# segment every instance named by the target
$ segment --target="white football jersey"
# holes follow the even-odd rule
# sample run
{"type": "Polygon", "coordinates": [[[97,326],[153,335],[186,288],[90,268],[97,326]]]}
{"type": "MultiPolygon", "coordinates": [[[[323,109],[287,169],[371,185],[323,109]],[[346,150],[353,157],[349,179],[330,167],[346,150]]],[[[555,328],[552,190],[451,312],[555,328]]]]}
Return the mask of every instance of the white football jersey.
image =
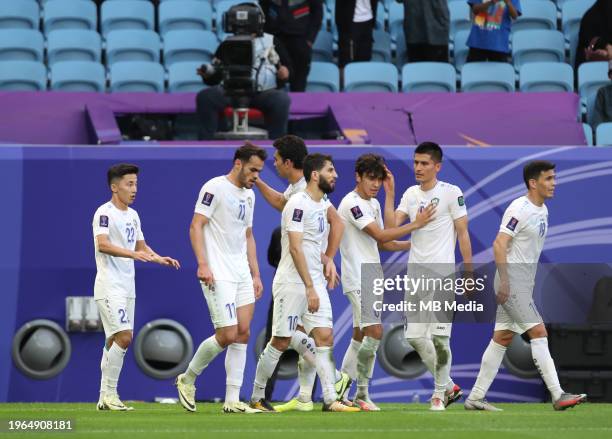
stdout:
{"type": "Polygon", "coordinates": [[[438,180],[435,187],[427,191],[423,191],[418,184],[408,188],[403,195],[397,210],[407,214],[411,222],[415,220],[417,213],[431,203],[437,206],[433,221],[423,227],[411,233],[411,249],[409,253],[409,263],[455,263],[455,248],[457,236],[454,224],[455,220],[467,215],[467,211],[462,192],[458,187],[438,180]]]}
{"type": "Polygon", "coordinates": [[[202,186],[195,207],[195,212],[208,218],[209,223],[204,228],[204,237],[206,254],[210,268],[216,280],[239,282],[247,281],[251,278],[247,255],[246,232],[247,228],[252,227],[255,198],[253,189],[240,188],[236,186],[224,175],[211,179],[202,186]]]}
{"type": "Polygon", "coordinates": [[[382,229],[384,228],[380,204],[376,198],[366,200],[360,197],[354,190],[345,196],[338,207],[338,212],[344,223],[345,228],[340,247],[341,257],[341,280],[344,293],[361,289],[361,264],[368,263],[380,263],[380,256],[377,241],[362,229],[374,222],[382,229]]]}
{"type": "Polygon", "coordinates": [[[289,200],[295,193],[301,192],[305,190],[307,185],[306,181],[304,177],[300,178],[297,182],[293,184],[289,184],[285,191],[284,190],[283,196],[285,200],[289,200]]]}
{"type": "Polygon", "coordinates": [[[321,262],[321,247],[326,231],[326,218],[329,201],[322,199],[317,203],[305,192],[303,191],[292,196],[285,206],[282,213],[281,226],[282,231],[281,240],[282,253],[280,262],[273,283],[297,283],[304,284],[294,265],[289,249],[289,241],[288,232],[303,232],[302,246],[310,275],[315,285],[324,283],[323,266],[321,262]]]}
{"type": "Polygon", "coordinates": [[[534,281],[541,252],[543,248],[548,226],[548,210],[545,205],[537,206],[530,201],[525,195],[514,200],[505,211],[500,227],[499,232],[507,234],[513,238],[508,249],[507,260],[511,274],[515,280],[519,279],[530,283],[534,281]]]}
{"type": "Polygon", "coordinates": [[[97,272],[94,287],[94,299],[101,299],[113,296],[135,298],[135,280],[134,259],[128,258],[111,256],[99,251],[97,239],[98,235],[107,235],[110,243],[116,246],[134,251],[136,247],[136,242],[144,240],[140,219],[135,209],[120,210],[110,201],[97,208],[92,222],[97,272]]]}

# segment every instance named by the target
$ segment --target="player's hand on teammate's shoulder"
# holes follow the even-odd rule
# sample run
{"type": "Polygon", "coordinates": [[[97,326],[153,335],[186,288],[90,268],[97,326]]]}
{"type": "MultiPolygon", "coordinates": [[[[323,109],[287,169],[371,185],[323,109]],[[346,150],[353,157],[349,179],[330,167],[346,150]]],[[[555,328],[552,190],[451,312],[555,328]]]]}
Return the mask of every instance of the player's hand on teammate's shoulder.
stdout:
{"type": "Polygon", "coordinates": [[[260,299],[263,293],[263,285],[260,276],[254,276],[253,279],[254,294],[256,300],[260,299]]]}
{"type": "Polygon", "coordinates": [[[197,278],[201,281],[212,290],[214,291],[214,277],[212,272],[207,264],[199,264],[197,271],[197,278]]]}
{"type": "Polygon", "coordinates": [[[436,206],[433,204],[429,204],[429,205],[417,213],[414,223],[419,227],[422,227],[433,221],[435,216],[436,210],[436,206]]]}
{"type": "Polygon", "coordinates": [[[319,296],[318,295],[314,287],[315,286],[309,286],[307,287],[306,288],[306,296],[307,300],[308,310],[310,313],[314,313],[318,311],[320,304],[319,296]]]}
{"type": "Polygon", "coordinates": [[[134,251],[132,257],[135,260],[143,262],[149,262],[153,261],[154,257],[150,253],[145,251],[140,250],[138,251],[134,251]]]}

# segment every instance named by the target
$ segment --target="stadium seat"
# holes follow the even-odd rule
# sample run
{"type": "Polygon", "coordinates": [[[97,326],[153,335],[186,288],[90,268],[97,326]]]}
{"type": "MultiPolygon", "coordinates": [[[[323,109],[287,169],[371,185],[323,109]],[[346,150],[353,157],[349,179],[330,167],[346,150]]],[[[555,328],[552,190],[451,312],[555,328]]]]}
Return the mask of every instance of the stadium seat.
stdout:
{"type": "Polygon", "coordinates": [[[454,68],[451,64],[440,62],[417,62],[404,65],[402,72],[402,92],[456,92],[456,73],[454,68]]]}
{"type": "Polygon", "coordinates": [[[597,62],[590,62],[582,63],[578,69],[578,91],[581,97],[583,107],[586,111],[587,117],[587,121],[591,121],[593,109],[597,93],[599,88],[610,83],[608,76],[608,62],[604,61],[597,62]]]}
{"type": "Polygon", "coordinates": [[[322,30],[318,32],[318,33],[312,48],[312,61],[327,62],[333,62],[333,35],[327,31],[322,30]]]}
{"type": "Polygon", "coordinates": [[[307,81],[306,92],[338,92],[340,88],[339,79],[339,70],[336,64],[325,62],[312,62],[307,81]]]}
{"type": "Polygon", "coordinates": [[[0,61],[17,60],[43,61],[44,47],[44,42],[42,34],[38,30],[24,29],[2,29],[0,32],[0,61]]]}
{"type": "Polygon", "coordinates": [[[163,52],[164,54],[164,64],[167,67],[177,62],[196,61],[201,64],[210,62],[214,56],[216,50],[219,44],[216,36],[212,31],[194,30],[177,30],[170,31],[165,35],[163,52]]]}
{"type": "Polygon", "coordinates": [[[153,4],[145,1],[137,0],[125,0],[123,1],[105,1],[101,7],[101,30],[105,38],[110,31],[131,29],[140,30],[150,30],[154,29],[154,9],[153,4]]]}
{"type": "Polygon", "coordinates": [[[121,61],[113,64],[110,69],[110,92],[164,92],[164,70],[160,63],[144,61],[121,61]]]}
{"type": "Polygon", "coordinates": [[[596,139],[596,146],[612,146],[612,122],[608,122],[606,123],[602,123],[597,126],[595,135],[596,139]]]}
{"type": "Polygon", "coordinates": [[[565,58],[565,44],[563,34],[555,30],[526,30],[513,33],[512,44],[512,55],[514,64],[517,72],[522,65],[531,62],[539,62],[543,61],[558,62],[564,62],[565,58]]]}
{"type": "Polygon", "coordinates": [[[47,53],[48,65],[50,66],[59,61],[91,61],[100,62],[101,56],[101,39],[99,34],[93,30],[75,29],[61,29],[50,32],[47,39],[47,53]]]}
{"type": "Polygon", "coordinates": [[[43,91],[46,89],[47,77],[47,71],[45,66],[42,62],[34,61],[0,61],[0,90],[7,91],[43,91]]]}
{"type": "Polygon", "coordinates": [[[456,33],[454,37],[454,47],[453,51],[454,55],[454,64],[456,69],[460,72],[466,62],[469,51],[469,48],[466,43],[469,36],[470,32],[469,30],[463,30],[456,33]]]}
{"type": "Polygon", "coordinates": [[[210,4],[206,2],[196,0],[186,1],[178,1],[171,2],[166,2],[159,5],[159,28],[160,34],[165,35],[167,31],[180,30],[212,30],[212,8],[210,4]]]}
{"type": "Polygon", "coordinates": [[[523,65],[520,70],[519,77],[520,90],[523,92],[573,92],[574,76],[572,67],[568,64],[564,63],[546,62],[535,62],[523,65]]]}
{"type": "Polygon", "coordinates": [[[389,31],[391,35],[391,39],[393,43],[397,43],[398,38],[401,32],[403,38],[403,28],[404,12],[404,8],[403,4],[393,1],[389,6],[389,31]]]}
{"type": "Polygon", "coordinates": [[[540,29],[547,30],[556,30],[557,26],[557,9],[555,5],[552,1],[542,0],[529,1],[521,2],[522,14],[512,25],[512,32],[516,32],[526,30],[540,29]]]}
{"type": "Polygon", "coordinates": [[[513,92],[515,89],[515,72],[511,64],[507,63],[489,62],[472,62],[464,64],[461,74],[461,90],[464,92],[513,92]]]}
{"type": "Polygon", "coordinates": [[[566,40],[569,44],[570,50],[570,64],[574,66],[579,33],[580,22],[587,10],[591,7],[595,0],[572,0],[563,2],[561,10],[562,25],[562,29],[566,40]]]}
{"type": "Polygon", "coordinates": [[[465,30],[470,30],[472,24],[471,22],[470,15],[471,13],[470,8],[466,1],[454,1],[449,3],[450,23],[450,33],[451,39],[458,31],[465,30]]]}
{"type": "Polygon", "coordinates": [[[40,14],[38,3],[33,0],[22,0],[14,1],[0,1],[0,29],[32,29],[37,30],[39,26],[40,14]]]}
{"type": "Polygon", "coordinates": [[[375,30],[373,33],[373,38],[374,40],[372,50],[372,55],[371,60],[374,61],[389,63],[391,62],[391,37],[387,32],[379,30],[375,30]]]}
{"type": "Polygon", "coordinates": [[[86,61],[59,61],[52,65],[50,70],[51,90],[67,91],[92,92],[104,92],[106,79],[104,66],[98,62],[86,61]]]}
{"type": "Polygon", "coordinates": [[[397,69],[393,64],[377,62],[355,62],[347,64],[344,71],[345,87],[344,91],[351,92],[397,92],[398,84],[398,73],[397,69]]]}
{"type": "Polygon", "coordinates": [[[159,35],[151,30],[115,30],[108,33],[106,40],[106,62],[108,66],[121,61],[146,61],[159,62],[161,46],[159,35]]]}
{"type": "Polygon", "coordinates": [[[43,13],[43,26],[45,34],[58,29],[82,29],[97,30],[97,12],[95,3],[91,1],[57,0],[53,0],[45,3],[43,13]]]}
{"type": "Polygon", "coordinates": [[[587,144],[587,146],[593,146],[593,132],[592,128],[589,124],[585,123],[582,123],[584,133],[587,144]]]}
{"type": "Polygon", "coordinates": [[[400,71],[404,64],[408,63],[407,51],[404,33],[403,28],[399,34],[398,33],[396,44],[396,51],[395,64],[400,71]]]}
{"type": "Polygon", "coordinates": [[[168,67],[168,81],[169,79],[168,91],[172,93],[187,92],[198,92],[206,87],[201,78],[195,71],[201,66],[201,62],[186,61],[182,62],[176,62],[168,67]]]}
{"type": "MultiPolygon", "coordinates": [[[[376,20],[375,25],[375,30],[384,31],[385,29],[385,20],[386,12],[383,4],[379,1],[377,4],[376,20]]],[[[332,21],[333,19],[334,14],[332,11],[332,21]]]]}

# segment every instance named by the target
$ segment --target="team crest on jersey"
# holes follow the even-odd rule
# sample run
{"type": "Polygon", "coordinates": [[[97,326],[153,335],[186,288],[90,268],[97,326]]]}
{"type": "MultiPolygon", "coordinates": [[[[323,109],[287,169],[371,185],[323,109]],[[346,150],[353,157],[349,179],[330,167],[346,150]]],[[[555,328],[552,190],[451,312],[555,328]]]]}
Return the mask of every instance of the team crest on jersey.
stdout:
{"type": "Polygon", "coordinates": [[[457,199],[458,205],[460,206],[464,206],[465,204],[464,198],[463,196],[459,196],[457,199]]]}
{"type": "Polygon", "coordinates": [[[355,220],[359,219],[359,218],[363,217],[363,214],[359,206],[355,206],[350,209],[350,210],[355,220]]]}
{"type": "Polygon", "coordinates": [[[252,208],[253,202],[252,198],[248,197],[250,198],[247,198],[247,203],[248,201],[249,208],[252,208]]]}
{"type": "Polygon", "coordinates": [[[540,237],[544,237],[546,233],[546,223],[543,218],[542,220],[541,218],[539,225],[539,235],[540,237]]]}
{"type": "Polygon", "coordinates": [[[292,220],[295,222],[301,222],[302,220],[303,214],[303,210],[299,209],[294,209],[292,220]]]}
{"type": "Polygon", "coordinates": [[[440,201],[440,199],[438,198],[433,198],[430,203],[434,206],[437,207],[440,201]]]}
{"type": "Polygon", "coordinates": [[[105,215],[101,215],[100,217],[99,224],[100,227],[104,227],[108,228],[109,226],[109,217],[105,215]]]}
{"type": "Polygon", "coordinates": [[[210,206],[213,200],[214,196],[214,194],[207,192],[203,195],[202,204],[207,205],[205,206],[210,206]]]}
{"type": "Polygon", "coordinates": [[[518,223],[518,219],[514,217],[512,217],[506,226],[506,228],[514,232],[518,223]]]}

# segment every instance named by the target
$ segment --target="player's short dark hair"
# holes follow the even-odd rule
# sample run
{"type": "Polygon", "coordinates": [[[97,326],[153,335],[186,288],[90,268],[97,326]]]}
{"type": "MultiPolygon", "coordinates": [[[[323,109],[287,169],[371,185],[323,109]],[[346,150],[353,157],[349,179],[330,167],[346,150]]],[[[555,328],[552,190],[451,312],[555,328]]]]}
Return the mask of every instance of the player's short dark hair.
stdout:
{"type": "Polygon", "coordinates": [[[117,179],[121,179],[124,175],[134,174],[138,175],[139,171],[139,167],[135,165],[131,164],[123,163],[119,163],[121,164],[116,164],[110,167],[107,172],[107,182],[109,186],[117,179]]]}
{"type": "Polygon", "coordinates": [[[249,142],[245,142],[245,144],[237,149],[234,155],[233,162],[237,159],[241,160],[242,164],[248,162],[252,156],[257,156],[263,161],[265,161],[267,157],[267,153],[264,149],[253,144],[249,142]]]}
{"type": "Polygon", "coordinates": [[[357,160],[355,166],[355,172],[361,177],[365,176],[377,179],[385,179],[387,175],[387,172],[385,168],[385,162],[383,157],[379,155],[371,153],[367,153],[360,156],[357,160]]]}
{"type": "Polygon", "coordinates": [[[556,165],[549,161],[543,161],[540,160],[536,161],[532,161],[526,164],[523,169],[523,179],[528,190],[529,188],[529,180],[533,179],[537,180],[542,172],[544,172],[555,169],[556,165]]]}
{"type": "Polygon", "coordinates": [[[305,157],[303,163],[303,169],[304,175],[306,182],[309,182],[314,171],[321,171],[325,165],[326,162],[333,162],[332,156],[318,153],[313,153],[315,154],[310,154],[305,157]]]}
{"type": "Polygon", "coordinates": [[[273,144],[280,156],[282,160],[289,160],[292,162],[295,169],[303,169],[303,163],[304,159],[308,154],[307,148],[302,138],[294,135],[285,135],[275,140],[273,144]]]}
{"type": "Polygon", "coordinates": [[[437,143],[431,142],[422,142],[416,147],[414,154],[428,154],[435,163],[441,163],[443,158],[443,152],[441,148],[437,143]]]}

